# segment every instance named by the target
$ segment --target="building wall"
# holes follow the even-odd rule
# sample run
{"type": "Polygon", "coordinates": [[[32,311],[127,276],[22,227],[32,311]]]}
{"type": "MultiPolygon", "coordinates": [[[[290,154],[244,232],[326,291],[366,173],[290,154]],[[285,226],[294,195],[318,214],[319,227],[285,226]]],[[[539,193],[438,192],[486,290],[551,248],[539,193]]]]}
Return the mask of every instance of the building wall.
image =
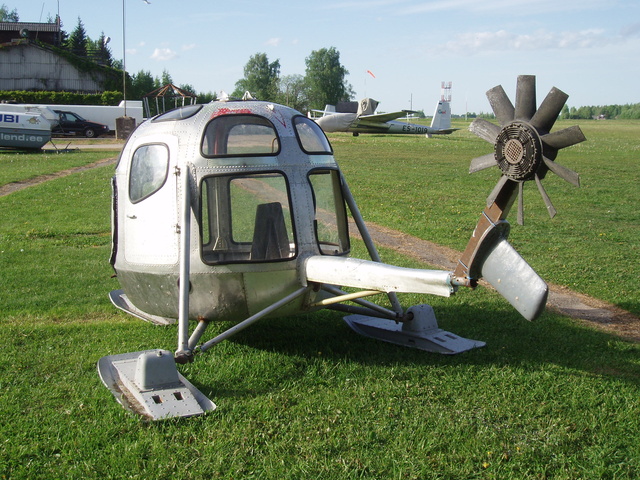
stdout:
{"type": "Polygon", "coordinates": [[[0,48],[0,90],[55,91],[63,91],[89,93],[102,92],[105,78],[101,72],[95,71],[90,74],[79,70],[64,58],[47,49],[28,43],[5,45],[0,48]]]}

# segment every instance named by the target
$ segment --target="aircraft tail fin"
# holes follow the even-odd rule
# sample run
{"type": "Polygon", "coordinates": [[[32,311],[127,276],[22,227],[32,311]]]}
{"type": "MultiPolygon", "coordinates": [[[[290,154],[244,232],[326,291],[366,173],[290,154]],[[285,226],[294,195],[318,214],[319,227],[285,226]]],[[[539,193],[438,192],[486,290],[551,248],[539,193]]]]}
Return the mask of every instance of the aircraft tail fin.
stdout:
{"type": "Polygon", "coordinates": [[[451,114],[450,103],[444,100],[440,100],[437,105],[433,116],[431,124],[431,128],[437,130],[446,130],[451,129],[451,114]]]}

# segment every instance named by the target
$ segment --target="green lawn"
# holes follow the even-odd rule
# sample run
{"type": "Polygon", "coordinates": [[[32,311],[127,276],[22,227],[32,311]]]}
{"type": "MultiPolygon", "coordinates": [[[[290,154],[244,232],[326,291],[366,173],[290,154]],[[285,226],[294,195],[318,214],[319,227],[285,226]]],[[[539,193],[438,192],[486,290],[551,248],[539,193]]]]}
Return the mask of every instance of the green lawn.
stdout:
{"type": "MultiPolygon", "coordinates": [[[[303,479],[507,479],[631,479],[640,476],[640,347],[548,311],[535,323],[526,322],[500,297],[488,289],[462,291],[451,299],[404,296],[405,304],[431,302],[443,329],[488,342],[486,347],[455,356],[442,356],[377,342],[352,333],[335,311],[260,322],[179,369],[219,406],[217,410],[199,418],[146,424],[120,407],[99,380],[95,364],[101,356],[158,347],[175,350],[176,327],[157,327],[117,312],[108,302],[106,293],[117,286],[108,262],[110,247],[110,166],[74,174],[0,198],[0,322],[5,340],[0,355],[0,478],[23,479],[221,478],[303,479]]],[[[513,226],[511,240],[544,277],[638,312],[638,172],[640,124],[629,122],[581,122],[589,142],[562,151],[557,161],[583,174],[581,190],[550,176],[544,183],[560,214],[550,221],[534,188],[527,188],[526,227],[513,226]]],[[[337,156],[366,219],[462,250],[498,174],[495,170],[466,175],[470,158],[489,152],[491,147],[463,130],[442,138],[332,135],[337,156]]],[[[383,258],[389,262],[415,266],[415,262],[384,249],[383,258]]],[[[230,326],[223,323],[210,326],[212,336],[230,326]]],[[[355,241],[354,251],[362,256],[364,247],[355,241]]]]}
{"type": "Polygon", "coordinates": [[[70,153],[56,153],[55,151],[45,150],[36,153],[12,152],[4,150],[0,150],[0,186],[13,182],[31,179],[41,175],[49,174],[72,168],[90,164],[100,159],[113,157],[117,157],[117,152],[91,151],[90,152],[78,150],[70,153]]]}

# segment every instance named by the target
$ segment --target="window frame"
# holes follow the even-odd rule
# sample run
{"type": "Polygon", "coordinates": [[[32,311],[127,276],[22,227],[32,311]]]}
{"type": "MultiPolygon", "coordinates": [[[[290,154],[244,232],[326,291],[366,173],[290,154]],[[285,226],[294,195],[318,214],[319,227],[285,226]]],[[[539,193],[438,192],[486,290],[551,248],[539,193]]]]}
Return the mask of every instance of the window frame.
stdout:
{"type": "Polygon", "coordinates": [[[273,123],[269,119],[262,115],[248,112],[244,113],[236,113],[217,115],[212,118],[205,126],[200,143],[200,154],[205,158],[226,158],[249,157],[274,157],[280,154],[282,147],[282,142],[277,129],[273,123]],[[224,121],[232,118],[239,119],[246,118],[252,118],[259,119],[261,123],[255,122],[246,122],[244,123],[240,121],[226,128],[225,137],[225,145],[228,145],[229,138],[229,134],[234,127],[245,124],[248,125],[257,125],[271,128],[277,141],[277,150],[269,152],[261,152],[253,153],[247,152],[228,154],[230,153],[206,153],[204,146],[207,139],[207,134],[212,124],[219,121],[224,121]]]}
{"type": "MultiPolygon", "coordinates": [[[[314,213],[313,223],[314,225],[314,237],[319,251],[322,255],[331,256],[344,256],[349,255],[351,246],[349,232],[348,207],[345,200],[344,191],[342,187],[342,176],[339,168],[327,167],[320,167],[311,169],[307,173],[307,179],[312,194],[314,213]],[[337,235],[339,239],[344,240],[343,250],[338,253],[332,254],[326,252],[318,235],[317,214],[317,197],[313,182],[311,180],[311,176],[320,174],[318,172],[327,172],[331,175],[334,175],[339,183],[338,185],[341,199],[341,212],[334,210],[336,217],[336,225],[338,230],[337,235]],[[344,218],[342,222],[337,219],[340,217],[344,218]],[[341,232],[345,237],[341,239],[341,232]]],[[[326,245],[331,243],[324,242],[326,245]]]]}
{"type": "MultiPolygon", "coordinates": [[[[198,186],[199,198],[199,210],[197,219],[199,227],[199,251],[202,262],[207,265],[213,266],[229,264],[253,264],[283,262],[294,260],[299,256],[299,250],[290,184],[289,179],[282,170],[254,170],[249,172],[238,172],[208,175],[201,178],[198,186]],[[225,187],[222,193],[227,206],[227,212],[229,219],[225,226],[228,230],[228,238],[223,240],[232,245],[248,247],[249,254],[254,244],[253,240],[248,243],[234,237],[234,213],[231,195],[231,186],[233,181],[237,179],[250,179],[260,177],[264,175],[278,175],[284,183],[290,222],[292,238],[289,238],[289,243],[294,246],[292,256],[272,259],[252,259],[249,255],[248,259],[237,258],[214,260],[206,257],[205,246],[210,245],[214,242],[211,230],[207,232],[208,241],[205,245],[205,228],[209,229],[211,220],[208,211],[205,218],[205,209],[209,209],[209,189],[206,189],[207,201],[204,201],[205,186],[210,178],[225,179],[225,187]]],[[[237,253],[243,253],[239,248],[237,253]]]]}
{"type": "Polygon", "coordinates": [[[128,195],[129,201],[133,204],[140,203],[153,195],[161,189],[167,182],[171,158],[170,149],[167,144],[160,142],[156,142],[152,143],[148,143],[137,146],[131,157],[131,164],[129,165],[128,180],[128,195]],[[158,186],[148,193],[134,200],[131,195],[132,193],[132,182],[134,166],[136,155],[142,148],[157,147],[164,147],[166,154],[166,162],[164,176],[162,180],[158,186]]]}
{"type": "Polygon", "coordinates": [[[303,152],[309,155],[333,155],[333,151],[332,146],[327,136],[319,125],[311,119],[302,115],[295,115],[292,119],[293,129],[300,148],[303,152]],[[303,123],[311,126],[311,128],[321,135],[321,139],[323,138],[329,150],[317,151],[310,151],[306,149],[298,128],[298,123],[303,123]]]}

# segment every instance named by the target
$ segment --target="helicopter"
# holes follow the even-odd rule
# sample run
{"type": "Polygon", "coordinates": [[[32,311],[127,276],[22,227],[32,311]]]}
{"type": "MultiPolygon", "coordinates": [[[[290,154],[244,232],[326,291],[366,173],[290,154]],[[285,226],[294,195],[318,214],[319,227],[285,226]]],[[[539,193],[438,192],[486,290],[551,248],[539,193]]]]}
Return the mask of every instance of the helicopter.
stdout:
{"type": "Polygon", "coordinates": [[[108,294],[114,306],[136,317],[160,325],[177,324],[177,350],[154,349],[101,357],[97,366],[101,380],[125,408],[152,420],[200,415],[217,406],[177,371],[177,365],[194,361],[195,357],[258,321],[329,308],[346,314],[344,320],[353,330],[368,337],[436,353],[456,354],[486,345],[481,341],[468,339],[440,329],[432,306],[425,304],[403,307],[397,293],[413,293],[448,297],[463,287],[474,288],[483,277],[528,321],[537,318],[545,308],[548,285],[508,242],[509,224],[505,219],[526,181],[535,180],[549,208],[550,201],[540,182],[549,170],[576,185],[578,174],[555,163],[557,151],[585,140],[578,126],[549,133],[568,96],[554,87],[536,110],[534,75],[518,76],[515,107],[500,85],[486,93],[501,126],[477,118],[469,129],[494,146],[494,152],[471,161],[471,172],[498,165],[501,175],[454,271],[399,267],[383,263],[324,131],[312,120],[289,107],[248,98],[186,106],[165,112],[141,124],[124,144],[112,181],[112,246],[110,262],[122,287],[108,294]],[[349,214],[363,240],[370,259],[350,257],[349,214]],[[203,339],[209,323],[221,320],[235,322],[229,329],[209,339],[203,339]],[[386,295],[386,302],[373,302],[373,295],[386,295]]]}

